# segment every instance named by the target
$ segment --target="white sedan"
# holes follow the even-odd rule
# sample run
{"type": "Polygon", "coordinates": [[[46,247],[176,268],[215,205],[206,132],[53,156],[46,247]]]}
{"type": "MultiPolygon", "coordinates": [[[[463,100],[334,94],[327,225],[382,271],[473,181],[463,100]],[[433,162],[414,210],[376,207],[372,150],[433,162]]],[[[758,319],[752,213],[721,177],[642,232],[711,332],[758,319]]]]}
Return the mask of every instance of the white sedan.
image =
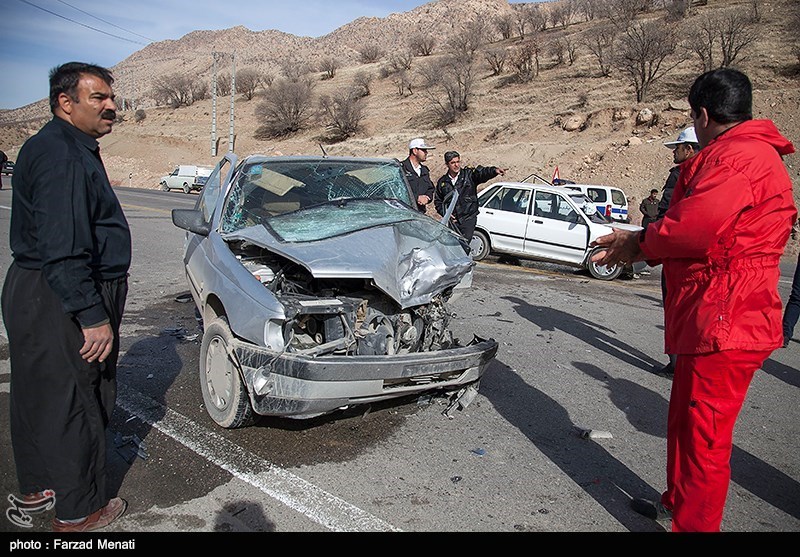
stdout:
{"type": "Polygon", "coordinates": [[[497,182],[481,191],[478,196],[479,214],[471,245],[471,253],[474,260],[479,261],[491,254],[504,254],[526,259],[554,262],[585,269],[595,278],[603,280],[614,280],[624,271],[623,266],[602,266],[591,262],[591,256],[597,250],[589,245],[597,238],[607,234],[615,227],[631,230],[642,230],[638,226],[613,222],[598,212],[593,201],[580,192],[562,187],[516,182],[497,182]]]}

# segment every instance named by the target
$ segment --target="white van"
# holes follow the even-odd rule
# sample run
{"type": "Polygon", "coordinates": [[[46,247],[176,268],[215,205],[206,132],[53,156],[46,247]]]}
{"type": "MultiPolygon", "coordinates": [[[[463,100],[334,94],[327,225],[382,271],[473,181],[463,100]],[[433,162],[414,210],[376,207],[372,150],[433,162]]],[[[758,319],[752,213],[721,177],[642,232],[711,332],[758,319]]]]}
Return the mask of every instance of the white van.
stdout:
{"type": "Polygon", "coordinates": [[[205,167],[193,165],[180,165],[175,168],[171,174],[162,177],[160,181],[160,186],[163,191],[169,191],[173,189],[180,189],[187,194],[194,190],[201,190],[205,184],[213,169],[209,167],[205,167]]]}
{"type": "Polygon", "coordinates": [[[565,184],[563,187],[582,192],[593,201],[599,212],[605,216],[617,222],[629,223],[630,219],[628,215],[628,203],[627,198],[623,190],[613,187],[601,185],[573,184],[565,184]]]}

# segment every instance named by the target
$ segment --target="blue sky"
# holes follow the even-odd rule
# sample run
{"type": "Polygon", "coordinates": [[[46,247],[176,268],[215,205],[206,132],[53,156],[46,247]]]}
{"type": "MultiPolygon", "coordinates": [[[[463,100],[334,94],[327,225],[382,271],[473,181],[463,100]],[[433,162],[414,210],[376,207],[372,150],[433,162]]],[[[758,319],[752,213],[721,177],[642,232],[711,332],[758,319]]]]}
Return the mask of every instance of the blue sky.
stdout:
{"type": "Polygon", "coordinates": [[[0,108],[16,108],[48,96],[48,72],[54,66],[72,60],[85,61],[111,67],[151,42],[180,38],[193,30],[216,30],[242,25],[254,31],[274,29],[300,36],[319,37],[362,16],[384,17],[393,12],[404,12],[429,2],[418,0],[304,0],[286,1],[256,0],[108,0],[101,2],[86,0],[0,0],[0,108]]]}

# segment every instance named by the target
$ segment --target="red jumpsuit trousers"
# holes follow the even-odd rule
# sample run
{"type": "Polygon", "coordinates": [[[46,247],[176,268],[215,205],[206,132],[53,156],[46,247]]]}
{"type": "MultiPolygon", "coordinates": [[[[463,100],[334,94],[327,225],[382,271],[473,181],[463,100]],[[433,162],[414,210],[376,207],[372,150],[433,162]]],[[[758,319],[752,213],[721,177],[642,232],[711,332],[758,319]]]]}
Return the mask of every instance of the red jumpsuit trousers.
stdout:
{"type": "Polygon", "coordinates": [[[729,350],[703,354],[680,354],[677,360],[669,403],[667,441],[667,490],[662,494],[661,501],[665,507],[672,510],[672,531],[719,532],[730,481],[730,463],[734,426],[755,371],[759,369],[771,351],[729,350]]]}

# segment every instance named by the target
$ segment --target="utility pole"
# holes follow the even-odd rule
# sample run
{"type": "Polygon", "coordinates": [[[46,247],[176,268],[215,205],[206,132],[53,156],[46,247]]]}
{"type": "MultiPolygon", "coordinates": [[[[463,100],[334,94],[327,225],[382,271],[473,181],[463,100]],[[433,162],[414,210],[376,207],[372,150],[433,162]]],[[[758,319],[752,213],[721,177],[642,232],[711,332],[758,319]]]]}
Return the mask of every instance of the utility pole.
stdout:
{"type": "Polygon", "coordinates": [[[234,148],[234,99],[236,90],[235,75],[235,50],[232,55],[231,93],[230,106],[230,118],[229,131],[228,152],[232,153],[234,148]]]}
{"type": "Polygon", "coordinates": [[[211,157],[217,157],[216,132],[216,108],[217,86],[217,52],[212,51],[213,62],[212,77],[212,114],[211,137],[211,157]]]}

